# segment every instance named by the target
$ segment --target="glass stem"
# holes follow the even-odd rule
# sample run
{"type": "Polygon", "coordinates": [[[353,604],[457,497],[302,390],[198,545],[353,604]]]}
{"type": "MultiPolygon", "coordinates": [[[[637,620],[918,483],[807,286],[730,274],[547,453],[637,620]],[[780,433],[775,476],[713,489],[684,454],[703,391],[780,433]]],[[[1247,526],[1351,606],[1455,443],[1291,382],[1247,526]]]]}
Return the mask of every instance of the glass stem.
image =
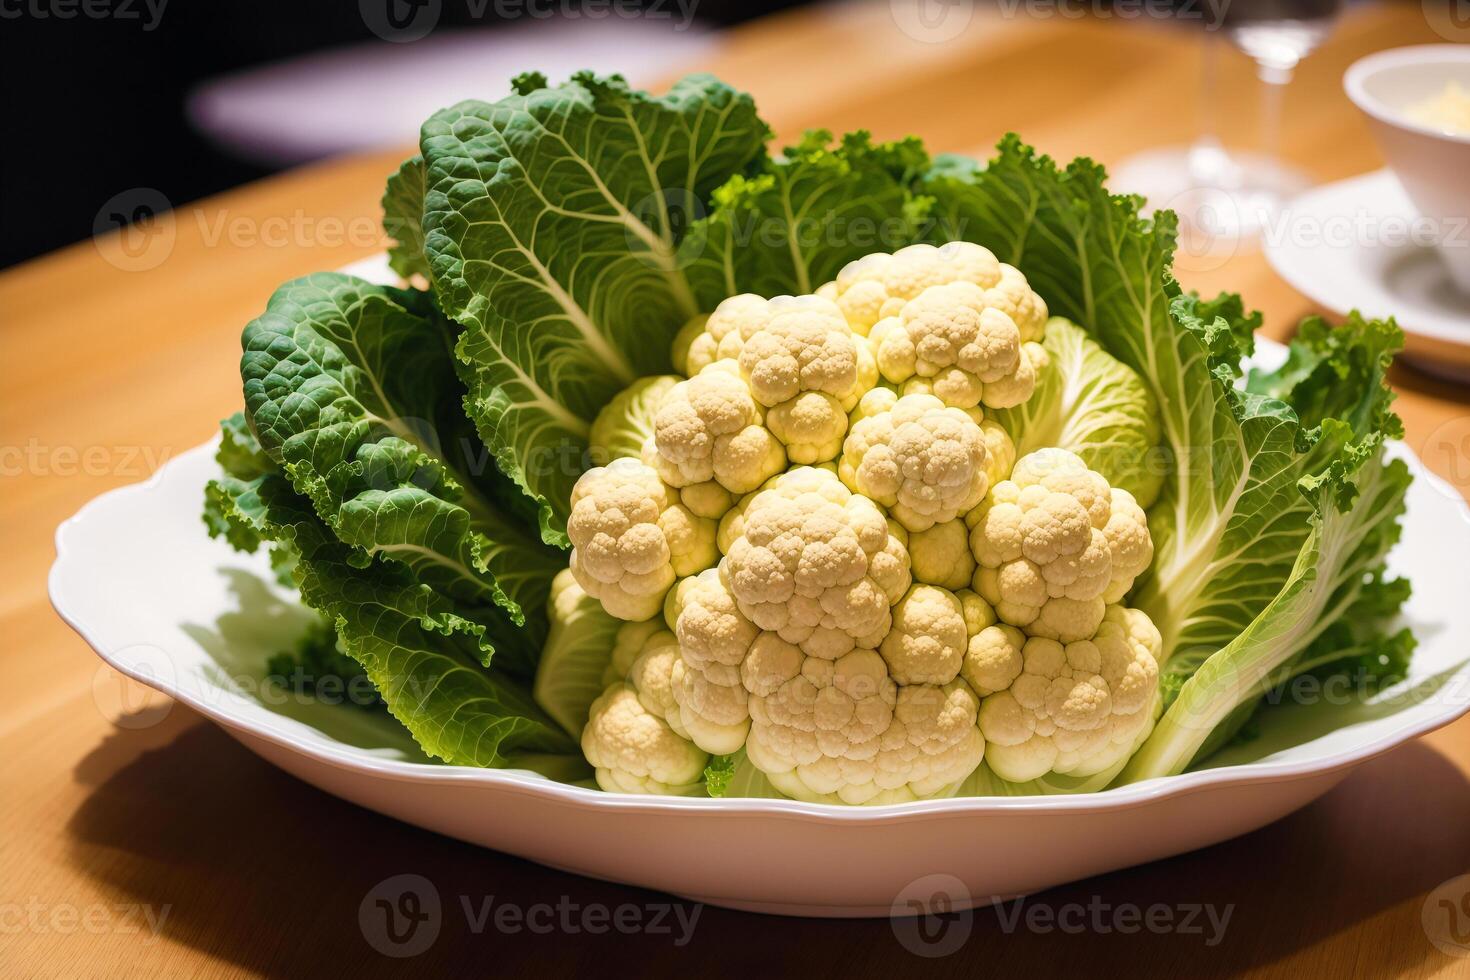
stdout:
{"type": "Polygon", "coordinates": [[[1198,107],[1197,135],[1188,153],[1188,165],[1193,186],[1208,188],[1217,187],[1222,184],[1227,161],[1218,132],[1218,68],[1220,43],[1214,31],[1207,31],[1200,47],[1200,97],[1198,107]]]}
{"type": "Polygon", "coordinates": [[[1257,62],[1257,74],[1262,86],[1262,97],[1260,128],[1261,154],[1273,164],[1279,164],[1279,158],[1284,95],[1286,87],[1293,78],[1295,64],[1257,62]]]}

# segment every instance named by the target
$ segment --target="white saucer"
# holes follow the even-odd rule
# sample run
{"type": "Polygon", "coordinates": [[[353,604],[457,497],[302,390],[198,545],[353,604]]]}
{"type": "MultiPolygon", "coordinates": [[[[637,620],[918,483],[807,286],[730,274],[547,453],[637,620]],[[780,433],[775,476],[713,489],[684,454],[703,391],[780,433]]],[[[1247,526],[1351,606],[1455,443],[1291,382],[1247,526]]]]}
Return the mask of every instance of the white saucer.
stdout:
{"type": "Polygon", "coordinates": [[[1405,358],[1429,372],[1463,381],[1470,380],[1470,296],[1458,291],[1430,242],[1430,234],[1454,235],[1470,249],[1470,227],[1434,226],[1419,217],[1391,171],[1382,170],[1315,188],[1294,198],[1263,236],[1263,249],[1274,270],[1291,286],[1327,310],[1342,316],[1355,309],[1374,319],[1394,316],[1406,334],[1405,358]]]}

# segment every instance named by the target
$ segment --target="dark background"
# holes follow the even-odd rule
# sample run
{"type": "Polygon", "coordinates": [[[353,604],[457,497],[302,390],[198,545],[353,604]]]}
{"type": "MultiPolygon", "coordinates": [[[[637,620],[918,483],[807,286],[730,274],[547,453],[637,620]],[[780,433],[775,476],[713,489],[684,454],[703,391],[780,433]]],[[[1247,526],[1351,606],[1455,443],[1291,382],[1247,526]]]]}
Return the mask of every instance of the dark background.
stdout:
{"type": "MultiPolygon", "coordinates": [[[[225,73],[334,46],[367,42],[385,45],[366,28],[354,0],[169,0],[152,31],[143,30],[150,16],[142,0],[0,0],[0,85],[3,89],[3,160],[0,164],[0,267],[8,266],[90,236],[98,210],[110,196],[132,187],[152,187],[178,205],[265,175],[272,169],[215,146],[193,129],[184,112],[185,97],[198,83],[225,73]],[[86,2],[129,6],[135,17],[54,17],[59,5],[86,2]]],[[[696,21],[709,27],[733,23],[797,4],[803,0],[697,0],[696,21]]],[[[438,26],[496,30],[493,14],[475,21],[463,0],[444,0],[438,26]]]]}

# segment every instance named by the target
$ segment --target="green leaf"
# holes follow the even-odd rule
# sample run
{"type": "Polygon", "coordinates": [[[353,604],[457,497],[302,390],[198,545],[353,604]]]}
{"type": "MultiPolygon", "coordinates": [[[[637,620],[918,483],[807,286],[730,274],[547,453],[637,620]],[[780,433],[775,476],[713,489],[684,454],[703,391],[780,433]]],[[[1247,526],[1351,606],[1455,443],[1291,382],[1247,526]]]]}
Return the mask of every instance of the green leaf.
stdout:
{"type": "Polygon", "coordinates": [[[764,296],[810,293],[835,276],[845,264],[872,252],[892,251],[918,240],[929,202],[913,193],[913,181],[929,165],[921,142],[914,138],[874,145],[866,131],[848,134],[834,147],[829,131],[813,130],[775,159],[765,157],[749,174],[738,174],[714,192],[710,215],[693,225],[679,252],[702,309],[710,309],[729,296],[749,291],[764,296]]]}
{"type": "Polygon", "coordinates": [[[363,567],[379,556],[406,565],[422,583],[495,616],[487,643],[503,653],[505,668],[530,676],[545,632],[544,608],[549,582],[563,560],[498,503],[504,478],[475,453],[473,432],[461,411],[462,394],[449,348],[453,329],[438,316],[423,293],[374,285],[340,274],[318,274],[286,284],[273,295],[265,313],[245,328],[241,368],[248,417],[264,451],[342,542],[353,547],[346,560],[363,567]]]}
{"type": "Polygon", "coordinates": [[[363,567],[354,560],[354,550],[337,539],[285,477],[272,471],[247,482],[226,473],[207,487],[208,509],[221,521],[248,530],[257,539],[287,543],[298,556],[295,579],[305,603],[325,616],[337,632],[341,650],[360,665],[393,714],[429,754],[451,763],[478,766],[528,768],[560,780],[584,776],[587,770],[574,741],[537,706],[522,684],[484,663],[484,624],[446,595],[416,580],[411,569],[400,563],[376,560],[363,567]]]}
{"type": "MultiPolygon", "coordinates": [[[[1203,661],[1179,687],[1178,694],[1142,748],[1132,757],[1120,780],[1125,783],[1180,772],[1223,741],[1220,735],[1234,734],[1265,690],[1319,664],[1303,659],[1330,627],[1348,614],[1376,578],[1386,554],[1399,537],[1398,521],[1411,477],[1402,460],[1382,461],[1382,433],[1345,445],[1320,472],[1300,479],[1299,489],[1312,508],[1308,535],[1283,586],[1269,604],[1232,640],[1203,661]]],[[[1370,602],[1381,606],[1382,596],[1370,596],[1370,602]]]]}
{"type": "Polygon", "coordinates": [[[1160,430],[1157,405],[1151,390],[1133,371],[1107,353],[1086,331],[1065,319],[1053,317],[1047,325],[1043,344],[1051,359],[1040,376],[1033,396],[1018,406],[988,413],[1012,436],[1019,457],[1047,446],[1072,450],[1113,485],[1129,491],[1145,509],[1157,498],[1164,474],[1164,457],[1159,451],[1160,430]]]}
{"type": "Polygon", "coordinates": [[[340,651],[338,637],[331,623],[321,618],[311,625],[292,649],[272,656],[267,663],[267,680],[286,690],[298,694],[326,697],[333,703],[344,703],[367,709],[382,708],[385,704],[358,662],[340,651]]]}
{"type": "Polygon", "coordinates": [[[586,724],[591,704],[607,687],[606,673],[611,663],[613,647],[622,622],[607,614],[599,601],[589,596],[578,586],[569,570],[564,570],[553,580],[549,609],[551,624],[533,689],[536,702],[574,738],[579,738],[586,724]]]}
{"type": "Polygon", "coordinates": [[[653,435],[653,423],[660,399],[683,378],[677,375],[654,375],[639,379],[612,399],[599,411],[589,433],[589,454],[591,464],[602,465],[621,457],[639,458],[645,441],[653,435]]]}
{"type": "Polygon", "coordinates": [[[384,212],[384,231],[395,242],[389,249],[389,264],[404,280],[418,274],[428,280],[431,274],[424,248],[424,239],[422,223],[425,195],[423,158],[417,155],[405,161],[389,179],[381,204],[384,212]]]}
{"type": "Polygon", "coordinates": [[[425,250],[440,306],[464,329],[457,349],[468,393],[466,407],[499,465],[538,502],[544,540],[563,546],[570,487],[582,470],[590,422],[604,403],[638,376],[668,372],[669,341],[698,305],[676,255],[687,211],[759,154],[767,133],[749,98],[706,76],[686,77],[661,99],[633,91],[619,78],[580,73],[564,85],[547,89],[539,76],[522,76],[512,96],[495,103],[465,102],[436,114],[422,127],[421,148],[426,167],[425,250]]]}
{"type": "Polygon", "coordinates": [[[743,756],[738,753],[730,755],[712,756],[705,769],[704,776],[706,792],[711,798],[720,798],[727,795],[729,785],[736,771],[737,764],[743,756]]]}
{"type": "Polygon", "coordinates": [[[770,782],[768,777],[748,760],[746,752],[742,749],[732,755],[712,757],[705,770],[704,785],[708,796],[716,798],[745,798],[786,799],[770,782]]]}

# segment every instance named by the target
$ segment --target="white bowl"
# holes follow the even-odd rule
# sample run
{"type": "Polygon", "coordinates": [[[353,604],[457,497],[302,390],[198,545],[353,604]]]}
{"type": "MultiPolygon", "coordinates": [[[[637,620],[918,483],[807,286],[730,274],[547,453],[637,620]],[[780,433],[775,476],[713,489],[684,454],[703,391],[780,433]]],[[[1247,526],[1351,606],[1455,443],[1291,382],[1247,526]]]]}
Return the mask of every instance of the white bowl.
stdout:
{"type": "MultiPolygon", "coordinates": [[[[1209,768],[1085,796],[945,799],[885,807],[847,808],[783,800],[678,798],[610,794],[554,782],[533,773],[432,764],[387,716],[285,696],[261,683],[266,656],[289,645],[311,619],[272,577],[266,557],[239,554],[205,534],[198,516],[204,485],[217,471],[209,444],[175,458],[150,481],[99,496],[59,528],[49,591],[56,609],[112,667],[203,713],[267,761],[335,795],[421,827],[581,874],[645,886],[723,906],[791,914],[851,916],[909,914],[939,899],[963,909],[1212,844],[1268,824],[1322,795],[1362,762],[1453,720],[1470,708],[1470,608],[1463,555],[1470,554],[1470,507],[1402,446],[1393,447],[1415,471],[1403,538],[1390,560],[1396,573],[1412,575],[1415,590],[1404,615],[1422,641],[1406,681],[1363,702],[1290,706],[1262,713],[1260,737],[1211,758],[1209,768]]],[[[1265,356],[1280,358],[1280,346],[1262,342],[1265,356]]],[[[99,666],[102,690],[115,675],[99,666]]]]}
{"type": "Polygon", "coordinates": [[[1470,294],[1470,185],[1470,135],[1456,135],[1437,130],[1409,117],[1408,108],[1440,94],[1451,80],[1470,90],[1470,45],[1438,44],[1398,48],[1376,53],[1356,61],[1343,76],[1346,94],[1368,118],[1376,140],[1390,166],[1421,215],[1436,225],[1438,250],[1460,291],[1470,294]]]}

